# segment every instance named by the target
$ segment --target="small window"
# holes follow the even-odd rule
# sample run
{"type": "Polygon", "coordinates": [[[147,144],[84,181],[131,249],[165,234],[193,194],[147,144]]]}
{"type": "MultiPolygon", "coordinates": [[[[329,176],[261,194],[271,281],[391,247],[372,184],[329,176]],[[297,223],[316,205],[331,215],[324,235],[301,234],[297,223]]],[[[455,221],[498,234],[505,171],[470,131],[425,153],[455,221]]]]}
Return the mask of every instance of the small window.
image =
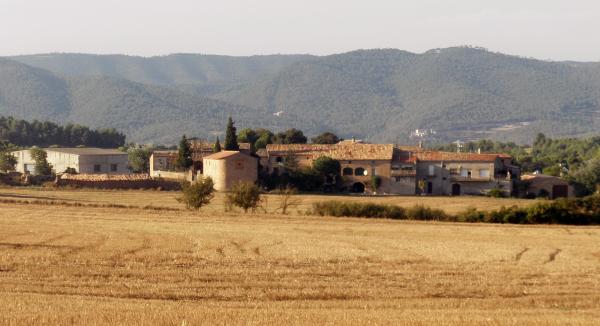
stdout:
{"type": "Polygon", "coordinates": [[[95,165],[94,166],[94,172],[101,172],[101,165],[97,164],[95,165]]]}
{"type": "Polygon", "coordinates": [[[355,176],[365,176],[369,173],[363,168],[360,167],[355,169],[355,176]]]}
{"type": "Polygon", "coordinates": [[[281,157],[276,157],[276,162],[279,163],[283,162],[283,158],[281,157]]]}
{"type": "Polygon", "coordinates": [[[349,167],[343,169],[343,175],[346,176],[350,175],[350,177],[353,173],[353,169],[349,167]]]}
{"type": "Polygon", "coordinates": [[[116,164],[111,164],[110,167],[111,172],[117,172],[118,170],[118,165],[116,164]]]}
{"type": "Polygon", "coordinates": [[[433,165],[429,165],[428,170],[429,176],[434,176],[435,174],[435,166],[433,165]]]}

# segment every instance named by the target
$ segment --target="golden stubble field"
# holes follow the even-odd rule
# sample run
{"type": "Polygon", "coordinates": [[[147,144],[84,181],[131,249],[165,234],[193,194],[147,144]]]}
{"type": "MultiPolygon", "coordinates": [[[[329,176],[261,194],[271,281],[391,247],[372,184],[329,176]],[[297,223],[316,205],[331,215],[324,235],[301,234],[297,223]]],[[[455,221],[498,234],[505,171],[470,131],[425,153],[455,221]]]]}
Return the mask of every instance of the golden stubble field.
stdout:
{"type": "MultiPolygon", "coordinates": [[[[128,324],[196,325],[201,324],[482,324],[497,325],[600,324],[600,227],[493,225],[327,218],[295,215],[224,213],[218,201],[204,212],[162,211],[133,208],[72,207],[0,202],[0,324],[128,324]]],[[[98,202],[107,198],[113,202],[135,206],[160,205],[160,192],[91,192],[0,189],[0,199],[54,196],[53,200],[98,202]]],[[[167,193],[164,206],[178,205],[171,195],[167,193]]],[[[451,198],[438,198],[439,205],[451,198]]],[[[387,198],[374,200],[411,200],[387,198]]],[[[491,200],[482,205],[493,207],[491,200]]]]}

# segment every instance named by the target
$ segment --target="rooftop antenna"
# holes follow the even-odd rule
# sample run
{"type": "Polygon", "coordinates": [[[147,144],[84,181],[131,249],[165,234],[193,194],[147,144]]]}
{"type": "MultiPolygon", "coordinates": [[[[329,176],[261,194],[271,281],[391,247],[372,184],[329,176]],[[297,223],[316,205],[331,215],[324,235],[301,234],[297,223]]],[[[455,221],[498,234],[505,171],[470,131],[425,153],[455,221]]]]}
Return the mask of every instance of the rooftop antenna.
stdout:
{"type": "Polygon", "coordinates": [[[456,144],[457,152],[458,153],[460,153],[462,148],[464,147],[464,142],[463,142],[459,140],[458,140],[453,143],[454,144],[456,144]]]}

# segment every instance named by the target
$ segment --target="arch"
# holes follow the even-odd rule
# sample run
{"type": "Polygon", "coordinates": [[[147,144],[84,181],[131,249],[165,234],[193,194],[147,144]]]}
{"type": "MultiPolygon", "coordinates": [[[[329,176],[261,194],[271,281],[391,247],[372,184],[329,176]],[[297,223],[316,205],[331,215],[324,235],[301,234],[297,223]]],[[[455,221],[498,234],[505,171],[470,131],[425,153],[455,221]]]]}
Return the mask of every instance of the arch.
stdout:
{"type": "Polygon", "coordinates": [[[453,184],[452,187],[452,196],[460,196],[461,194],[461,188],[460,184],[453,184]]]}
{"type": "Polygon", "coordinates": [[[357,176],[365,176],[369,173],[364,169],[365,168],[359,167],[355,169],[354,175],[357,176]]]}
{"type": "Polygon", "coordinates": [[[357,182],[352,185],[351,192],[356,193],[364,193],[365,189],[365,185],[364,184],[360,182],[357,182]]]}
{"type": "Polygon", "coordinates": [[[349,167],[347,167],[343,169],[342,173],[344,176],[353,175],[353,169],[349,167]]]}

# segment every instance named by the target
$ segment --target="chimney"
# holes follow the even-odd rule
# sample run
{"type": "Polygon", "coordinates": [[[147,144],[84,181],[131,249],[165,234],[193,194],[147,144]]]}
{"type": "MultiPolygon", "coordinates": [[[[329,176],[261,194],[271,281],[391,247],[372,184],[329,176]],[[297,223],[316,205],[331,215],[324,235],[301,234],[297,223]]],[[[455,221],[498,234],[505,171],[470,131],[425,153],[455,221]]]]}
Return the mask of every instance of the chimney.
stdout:
{"type": "Polygon", "coordinates": [[[421,139],[418,144],[418,146],[421,150],[423,147],[423,142],[421,139]]]}

